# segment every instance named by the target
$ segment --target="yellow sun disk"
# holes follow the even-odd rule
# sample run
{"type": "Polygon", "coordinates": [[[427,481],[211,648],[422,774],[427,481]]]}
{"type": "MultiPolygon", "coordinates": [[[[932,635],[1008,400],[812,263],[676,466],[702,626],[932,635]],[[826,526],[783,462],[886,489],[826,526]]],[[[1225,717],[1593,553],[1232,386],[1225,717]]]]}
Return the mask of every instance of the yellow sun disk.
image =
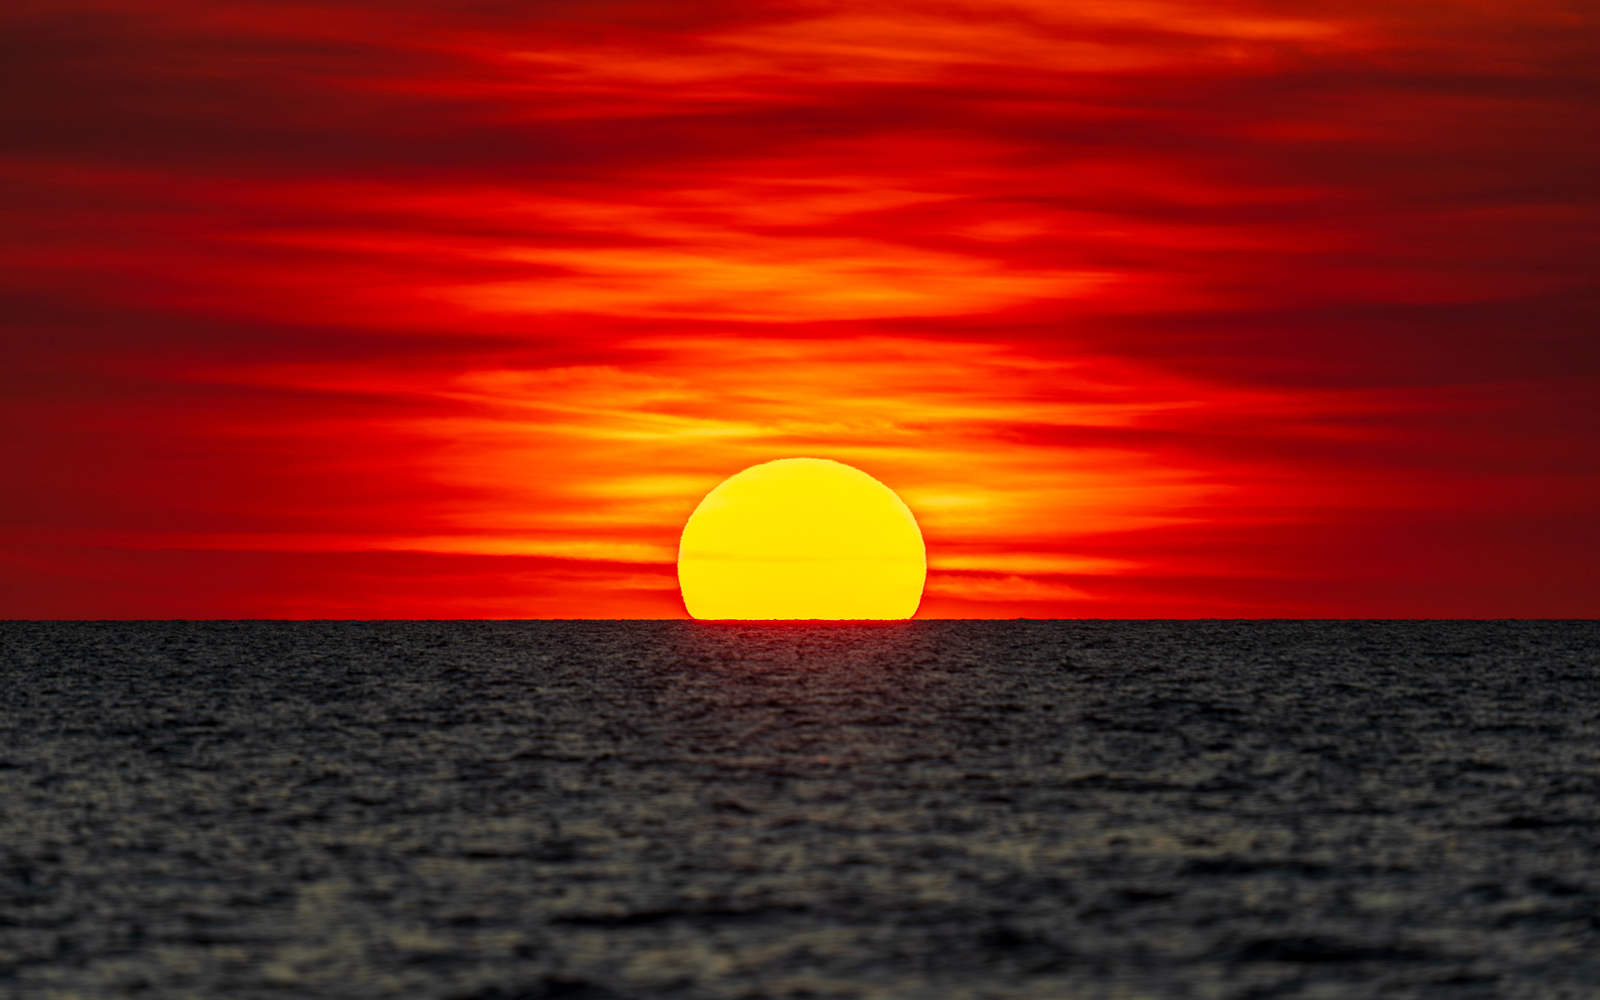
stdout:
{"type": "Polygon", "coordinates": [[[694,619],[801,620],[907,619],[917,611],[926,577],[925,547],[913,514],[892,490],[860,470],[828,460],[793,457],[755,466],[730,477],[707,495],[687,521],[680,543],[678,574],[686,609],[694,619]]]}

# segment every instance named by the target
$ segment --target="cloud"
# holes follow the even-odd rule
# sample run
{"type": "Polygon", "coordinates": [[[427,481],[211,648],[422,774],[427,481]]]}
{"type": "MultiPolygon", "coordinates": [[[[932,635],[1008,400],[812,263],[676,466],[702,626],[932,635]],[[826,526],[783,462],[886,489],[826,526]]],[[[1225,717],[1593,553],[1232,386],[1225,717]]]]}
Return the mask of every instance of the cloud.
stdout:
{"type": "Polygon", "coordinates": [[[1596,554],[1556,529],[1595,497],[1596,148],[1587,139],[1600,49],[1584,4],[1154,2],[583,2],[18,0],[1,12],[18,99],[0,110],[10,152],[0,168],[0,293],[7,297],[6,467],[16,487],[0,499],[19,607],[95,615],[107,600],[148,615],[243,611],[677,616],[665,568],[692,503],[726,474],[779,455],[812,454],[857,464],[899,489],[927,529],[937,575],[925,614],[1077,613],[1089,593],[1097,614],[1449,612],[1417,594],[1456,593],[1462,609],[1593,611],[1594,592],[1574,570],[1596,554]],[[1427,547],[1428,523],[1475,525],[1427,547]],[[1529,567],[1573,583],[1558,601],[1529,567]]]}
{"type": "Polygon", "coordinates": [[[947,574],[930,574],[926,587],[927,594],[936,597],[952,597],[967,601],[998,602],[1008,603],[1041,601],[1050,602],[1070,602],[1094,600],[1094,595],[1082,589],[1060,583],[1044,582],[1025,576],[985,577],[955,576],[947,574]]]}

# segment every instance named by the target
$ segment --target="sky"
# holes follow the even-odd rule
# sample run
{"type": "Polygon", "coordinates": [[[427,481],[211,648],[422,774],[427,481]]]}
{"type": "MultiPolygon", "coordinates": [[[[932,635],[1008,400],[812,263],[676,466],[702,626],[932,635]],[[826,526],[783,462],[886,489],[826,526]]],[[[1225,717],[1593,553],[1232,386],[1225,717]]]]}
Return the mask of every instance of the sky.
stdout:
{"type": "Polygon", "coordinates": [[[924,529],[931,571],[919,618],[1556,618],[1600,615],[1600,226],[1600,14],[1589,0],[794,0],[10,0],[0,14],[0,237],[5,433],[0,441],[0,618],[682,618],[674,571],[678,532],[702,495],[740,468],[783,457],[831,458],[865,470],[901,495],[924,529]]]}

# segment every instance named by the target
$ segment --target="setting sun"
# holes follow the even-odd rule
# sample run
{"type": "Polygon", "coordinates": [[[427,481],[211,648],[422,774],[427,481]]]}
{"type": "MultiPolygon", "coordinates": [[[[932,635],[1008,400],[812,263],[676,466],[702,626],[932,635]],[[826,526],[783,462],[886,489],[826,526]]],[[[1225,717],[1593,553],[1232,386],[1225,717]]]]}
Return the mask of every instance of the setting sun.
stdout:
{"type": "Polygon", "coordinates": [[[910,618],[919,606],[927,570],[922,534],[911,512],[893,491],[862,471],[827,459],[789,458],[751,467],[725,480],[704,498],[686,523],[681,540],[677,571],[685,605],[693,618],[757,620],[787,619],[876,620],[910,618]]]}

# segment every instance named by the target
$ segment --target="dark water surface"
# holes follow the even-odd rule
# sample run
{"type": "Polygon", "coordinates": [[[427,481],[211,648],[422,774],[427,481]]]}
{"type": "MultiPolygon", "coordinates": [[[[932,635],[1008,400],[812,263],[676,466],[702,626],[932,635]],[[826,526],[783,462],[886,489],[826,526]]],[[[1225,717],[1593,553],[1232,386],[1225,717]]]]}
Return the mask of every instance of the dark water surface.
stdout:
{"type": "Polygon", "coordinates": [[[933,621],[855,626],[743,626],[680,622],[0,623],[0,995],[58,1000],[118,997],[511,1000],[651,998],[1538,998],[1600,998],[1600,622],[1255,622],[933,621]]]}

